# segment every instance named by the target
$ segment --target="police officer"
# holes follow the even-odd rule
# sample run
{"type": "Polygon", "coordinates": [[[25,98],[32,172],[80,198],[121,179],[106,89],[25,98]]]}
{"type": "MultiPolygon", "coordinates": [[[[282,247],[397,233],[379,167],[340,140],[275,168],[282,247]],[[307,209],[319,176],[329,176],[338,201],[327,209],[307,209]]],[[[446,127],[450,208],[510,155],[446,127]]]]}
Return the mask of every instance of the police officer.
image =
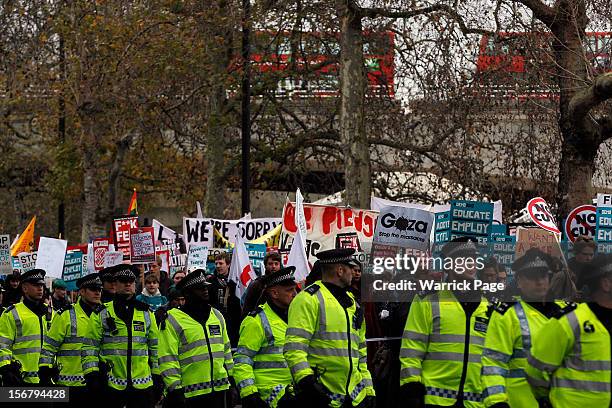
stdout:
{"type": "Polygon", "coordinates": [[[481,355],[489,318],[488,303],[479,291],[474,290],[473,284],[476,273],[477,250],[474,244],[466,238],[459,238],[446,244],[442,250],[445,268],[447,289],[415,297],[410,309],[403,336],[400,353],[400,399],[407,402],[407,406],[450,406],[471,408],[482,407],[481,364],[481,355]]]}
{"type": "Polygon", "coordinates": [[[550,319],[558,315],[562,307],[553,302],[547,302],[546,296],[549,290],[551,269],[550,256],[533,247],[525,255],[515,261],[512,267],[521,299],[514,302],[500,302],[495,304],[487,332],[482,359],[482,379],[484,387],[484,398],[485,406],[498,408],[509,407],[538,407],[538,403],[532,393],[525,375],[528,354],[537,331],[550,319]]]}
{"type": "Polygon", "coordinates": [[[78,407],[91,402],[94,397],[89,393],[92,389],[87,390],[81,362],[81,355],[85,337],[88,332],[91,317],[93,313],[99,313],[103,307],[100,302],[102,283],[97,272],[85,276],[77,280],[76,284],[79,290],[79,299],[74,305],[66,304],[63,309],[59,309],[53,319],[50,329],[45,338],[39,362],[40,366],[39,373],[41,384],[48,385],[56,384],[69,387],[70,406],[78,407]]]}
{"type": "Polygon", "coordinates": [[[210,306],[208,287],[204,270],[198,269],[190,273],[177,284],[177,288],[185,296],[185,304],[181,309],[175,308],[169,310],[165,321],[160,323],[160,339],[159,350],[160,370],[168,392],[164,406],[172,407],[179,406],[221,408],[225,407],[226,394],[230,386],[230,377],[233,367],[233,361],[226,323],[220,311],[210,306]]]}
{"type": "Polygon", "coordinates": [[[33,269],[22,274],[20,284],[23,295],[22,301],[7,308],[0,318],[0,374],[4,386],[15,386],[23,383],[32,384],[39,383],[38,368],[40,354],[44,336],[49,328],[53,314],[51,308],[43,302],[44,284],[45,271],[41,269],[33,269]]]}
{"type": "Polygon", "coordinates": [[[160,399],[163,386],[159,374],[157,350],[158,344],[158,330],[154,315],[147,305],[135,299],[135,282],[138,269],[131,265],[123,264],[112,268],[116,279],[114,300],[106,304],[99,314],[92,314],[87,338],[82,356],[83,370],[87,384],[94,388],[98,377],[96,371],[106,372],[108,390],[106,407],[151,407],[160,399]]]}
{"type": "Polygon", "coordinates": [[[289,307],[288,325],[284,348],[284,355],[298,389],[298,398],[305,404],[315,407],[349,407],[353,406],[366,407],[374,406],[375,396],[370,373],[367,367],[367,352],[365,340],[365,323],[362,309],[348,290],[352,280],[352,268],[355,264],[353,257],[354,249],[335,249],[317,253],[318,261],[322,270],[322,280],[316,282],[298,294],[289,307]]]}
{"type": "Polygon", "coordinates": [[[288,267],[264,276],[261,281],[264,287],[264,296],[265,303],[245,317],[240,328],[240,337],[237,350],[234,356],[235,365],[233,375],[240,393],[243,408],[260,408],[275,407],[283,408],[292,406],[295,402],[291,392],[292,376],[283,355],[283,347],[285,343],[285,333],[287,328],[288,310],[290,304],[296,295],[296,283],[294,279],[295,267],[288,267]]]}
{"type": "Polygon", "coordinates": [[[583,280],[590,289],[591,297],[587,303],[572,304],[562,309],[559,319],[550,319],[539,331],[534,339],[526,370],[527,378],[537,398],[544,401],[548,398],[552,407],[609,407],[611,403],[611,350],[612,316],[612,255],[597,255],[583,280]]]}
{"type": "Polygon", "coordinates": [[[99,272],[99,276],[103,284],[102,294],[101,299],[101,303],[106,303],[112,301],[114,297],[115,291],[115,285],[116,279],[114,275],[117,268],[115,265],[114,267],[110,267],[104,268],[99,272]]]}

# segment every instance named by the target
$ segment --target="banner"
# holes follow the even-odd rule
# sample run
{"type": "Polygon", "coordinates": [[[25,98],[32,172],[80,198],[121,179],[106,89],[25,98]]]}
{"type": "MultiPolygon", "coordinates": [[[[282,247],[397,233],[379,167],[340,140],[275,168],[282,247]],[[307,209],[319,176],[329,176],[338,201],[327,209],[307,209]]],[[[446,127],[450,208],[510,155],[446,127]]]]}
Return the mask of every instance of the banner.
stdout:
{"type": "Polygon", "coordinates": [[[123,252],[124,256],[124,260],[129,261],[131,253],[130,242],[130,232],[135,229],[138,229],[138,216],[129,216],[127,217],[121,217],[113,219],[113,228],[115,236],[115,244],[116,250],[123,252]]]}
{"type": "Polygon", "coordinates": [[[67,290],[77,290],[76,281],[82,276],[83,266],[83,253],[80,251],[70,251],[66,253],[64,263],[63,269],[62,278],[67,284],[67,290]]]}
{"type": "Polygon", "coordinates": [[[220,220],[208,218],[183,218],[183,238],[187,247],[192,243],[200,243],[206,245],[211,249],[214,245],[214,229],[217,229],[223,238],[224,238],[232,243],[239,230],[244,241],[250,241],[258,238],[273,230],[277,225],[281,223],[281,219],[277,218],[244,219],[234,220],[220,220]]]}
{"type": "Polygon", "coordinates": [[[388,206],[381,209],[377,222],[373,242],[377,244],[391,245],[403,248],[411,248],[423,251],[429,250],[429,240],[434,221],[434,213],[424,210],[404,207],[388,206]]]}
{"type": "Polygon", "coordinates": [[[105,267],[104,262],[105,253],[109,250],[109,238],[98,238],[93,240],[93,249],[94,265],[95,271],[99,271],[105,267]]]}
{"type": "Polygon", "coordinates": [[[153,231],[153,227],[142,227],[144,228],[134,229],[130,232],[130,242],[131,254],[130,262],[133,264],[147,264],[155,262],[155,249],[153,231]]]}
{"type": "Polygon", "coordinates": [[[20,253],[25,252],[29,252],[33,251],[34,247],[34,232],[36,220],[36,216],[34,216],[26,228],[19,237],[16,242],[12,245],[11,250],[11,255],[16,256],[20,253]]]}
{"type": "MultiPolygon", "coordinates": [[[[153,219],[152,224],[154,232],[155,241],[160,241],[163,243],[175,242],[177,235],[175,231],[163,225],[162,223],[155,219],[153,219]]],[[[179,233],[178,236],[180,238],[182,237],[179,233]]]]}
{"type": "MultiPolygon", "coordinates": [[[[361,252],[370,252],[372,242],[376,225],[377,212],[366,210],[341,207],[310,204],[304,203],[304,215],[306,220],[307,232],[306,254],[310,263],[313,264],[316,260],[316,255],[319,251],[350,246],[361,252]]],[[[279,251],[288,253],[292,244],[297,228],[295,221],[295,204],[291,202],[286,202],[283,212],[283,226],[279,251]]]]}
{"type": "Polygon", "coordinates": [[[0,274],[8,274],[12,273],[12,268],[13,270],[12,264],[10,246],[11,242],[10,237],[7,233],[6,235],[0,235],[0,274]]]}
{"type": "Polygon", "coordinates": [[[45,237],[41,237],[38,246],[37,257],[35,265],[36,269],[42,269],[46,271],[46,277],[61,278],[64,264],[67,245],[67,240],[56,239],[45,237]]]}

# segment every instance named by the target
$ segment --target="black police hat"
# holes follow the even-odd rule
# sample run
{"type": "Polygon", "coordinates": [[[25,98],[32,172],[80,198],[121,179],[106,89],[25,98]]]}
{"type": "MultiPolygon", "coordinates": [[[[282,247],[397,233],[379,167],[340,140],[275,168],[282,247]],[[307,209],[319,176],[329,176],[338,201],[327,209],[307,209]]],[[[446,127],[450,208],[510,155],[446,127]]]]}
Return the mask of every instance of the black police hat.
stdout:
{"type": "Polygon", "coordinates": [[[113,268],[113,275],[116,280],[136,280],[136,279],[140,272],[138,268],[134,265],[128,264],[122,264],[111,267],[113,268]]]}
{"type": "Polygon", "coordinates": [[[80,278],[76,282],[77,288],[81,289],[85,288],[94,289],[102,289],[102,281],[100,278],[99,273],[93,273],[80,278]]]}
{"type": "Polygon", "coordinates": [[[99,278],[100,278],[102,282],[113,282],[117,279],[114,275],[115,271],[114,266],[112,267],[107,267],[100,270],[99,274],[99,278]]]}
{"type": "Polygon", "coordinates": [[[472,237],[459,237],[452,240],[444,245],[441,251],[444,258],[470,257],[475,257],[477,253],[477,248],[475,244],[478,241],[472,237]]]}
{"type": "Polygon", "coordinates": [[[282,268],[278,271],[265,275],[262,279],[262,283],[267,287],[278,285],[291,285],[296,283],[294,278],[294,274],[296,269],[293,265],[285,268],[282,268]]]}
{"type": "Polygon", "coordinates": [[[20,275],[20,281],[21,283],[26,282],[36,284],[44,284],[44,280],[46,273],[46,271],[42,269],[32,269],[20,275]]]}
{"type": "Polygon", "coordinates": [[[318,262],[322,265],[329,264],[344,264],[352,267],[358,265],[353,256],[356,250],[352,248],[338,248],[329,250],[318,252],[316,256],[318,258],[318,262]]]}
{"type": "Polygon", "coordinates": [[[176,284],[176,289],[184,293],[186,290],[194,288],[203,287],[210,285],[210,284],[206,279],[205,271],[202,269],[198,269],[186,275],[181,281],[176,284]]]}
{"type": "Polygon", "coordinates": [[[552,270],[552,261],[551,256],[536,248],[531,248],[521,257],[516,260],[512,265],[512,270],[518,275],[522,275],[527,277],[532,276],[532,277],[539,276],[550,273],[552,270]]]}
{"type": "Polygon", "coordinates": [[[582,275],[578,277],[580,282],[583,284],[594,284],[596,279],[609,274],[612,273],[612,254],[597,254],[593,259],[588,268],[584,268],[582,275]]]}

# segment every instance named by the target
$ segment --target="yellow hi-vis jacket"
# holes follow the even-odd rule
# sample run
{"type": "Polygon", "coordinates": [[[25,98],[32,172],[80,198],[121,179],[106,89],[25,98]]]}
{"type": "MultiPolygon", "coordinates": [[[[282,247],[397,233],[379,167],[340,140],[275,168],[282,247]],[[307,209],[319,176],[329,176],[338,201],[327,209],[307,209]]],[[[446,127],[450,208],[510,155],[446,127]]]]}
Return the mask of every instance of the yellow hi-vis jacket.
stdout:
{"type": "Polygon", "coordinates": [[[137,389],[145,389],[153,386],[152,374],[159,374],[157,349],[158,345],[158,330],[154,315],[144,303],[136,301],[130,326],[117,316],[114,307],[114,300],[105,304],[106,308],[101,310],[99,314],[92,314],[86,341],[83,348],[82,359],[82,366],[84,375],[99,370],[99,360],[110,366],[107,375],[108,385],[117,390],[125,390],[130,383],[137,389]]]}
{"type": "Polygon", "coordinates": [[[462,305],[451,291],[441,291],[422,298],[417,297],[411,306],[402,340],[400,354],[400,385],[416,382],[422,383],[426,389],[425,404],[447,406],[454,405],[462,392],[464,407],[469,408],[482,407],[481,356],[489,319],[487,300],[483,298],[468,322],[462,305]]]}
{"type": "Polygon", "coordinates": [[[514,303],[498,303],[495,307],[495,313],[492,314],[487,333],[482,358],[482,379],[484,390],[483,394],[486,407],[504,402],[513,407],[527,408],[531,407],[538,408],[538,403],[531,390],[526,378],[525,369],[527,365],[527,356],[532,344],[532,339],[536,337],[539,329],[550,319],[525,301],[519,301],[514,303]]]}
{"type": "Polygon", "coordinates": [[[330,393],[333,407],[340,407],[348,396],[352,401],[352,405],[356,406],[363,401],[366,396],[375,396],[370,373],[367,368],[367,352],[365,340],[365,323],[363,316],[351,293],[348,294],[354,300],[352,305],[345,310],[321,281],[317,281],[295,297],[290,306],[284,350],[284,355],[296,383],[308,376],[314,374],[330,393]]]}
{"type": "Polygon", "coordinates": [[[605,327],[585,302],[570,308],[564,308],[565,313],[558,319],[550,319],[541,329],[533,342],[526,371],[527,379],[532,387],[537,398],[548,396],[554,408],[597,407],[610,407],[611,376],[610,335],[605,327]]]}
{"type": "Polygon", "coordinates": [[[283,349],[285,342],[285,334],[288,324],[274,312],[267,302],[262,307],[258,308],[245,317],[240,328],[240,337],[237,349],[234,355],[234,368],[233,375],[242,398],[257,392],[264,401],[273,408],[277,406],[278,402],[286,392],[286,387],[292,383],[292,376],[283,354],[283,349]]]}
{"type": "Polygon", "coordinates": [[[40,354],[42,347],[44,336],[49,328],[53,314],[51,314],[51,319],[48,319],[47,315],[40,317],[32,311],[23,303],[23,302],[7,307],[0,317],[0,367],[10,364],[13,360],[17,360],[21,365],[21,372],[24,382],[34,384],[39,383],[38,371],[40,354]]]}
{"type": "MultiPolygon", "coordinates": [[[[85,386],[85,382],[81,360],[83,346],[86,341],[86,336],[89,330],[90,318],[83,309],[79,301],[75,303],[57,311],[52,321],[50,330],[44,338],[44,342],[38,365],[50,367],[56,365],[59,370],[58,385],[67,386],[85,386]]],[[[92,311],[92,315],[99,312],[104,306],[100,306],[92,311]]],[[[94,350],[89,349],[86,353],[94,354],[94,350]]]]}
{"type": "Polygon", "coordinates": [[[189,398],[229,389],[229,376],[232,372],[233,362],[231,347],[225,322],[221,312],[212,307],[205,327],[180,309],[175,308],[168,311],[167,319],[162,323],[160,333],[159,358],[161,374],[168,391],[182,389],[186,398],[189,398]]]}

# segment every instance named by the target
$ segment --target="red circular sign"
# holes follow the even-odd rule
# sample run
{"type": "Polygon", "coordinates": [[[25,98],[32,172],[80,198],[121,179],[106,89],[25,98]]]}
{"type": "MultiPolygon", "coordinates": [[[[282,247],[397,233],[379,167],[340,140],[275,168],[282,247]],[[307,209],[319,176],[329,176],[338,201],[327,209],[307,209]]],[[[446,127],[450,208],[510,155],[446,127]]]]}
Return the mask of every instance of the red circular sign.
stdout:
{"type": "Polygon", "coordinates": [[[576,238],[580,235],[591,237],[595,237],[596,215],[596,207],[592,205],[582,205],[577,207],[570,212],[565,223],[565,231],[566,235],[571,242],[575,242],[576,238]]]}
{"type": "Polygon", "coordinates": [[[556,225],[552,214],[545,200],[541,197],[537,197],[530,200],[527,205],[527,209],[530,216],[534,223],[546,230],[556,233],[560,234],[560,231],[556,225]]]}

